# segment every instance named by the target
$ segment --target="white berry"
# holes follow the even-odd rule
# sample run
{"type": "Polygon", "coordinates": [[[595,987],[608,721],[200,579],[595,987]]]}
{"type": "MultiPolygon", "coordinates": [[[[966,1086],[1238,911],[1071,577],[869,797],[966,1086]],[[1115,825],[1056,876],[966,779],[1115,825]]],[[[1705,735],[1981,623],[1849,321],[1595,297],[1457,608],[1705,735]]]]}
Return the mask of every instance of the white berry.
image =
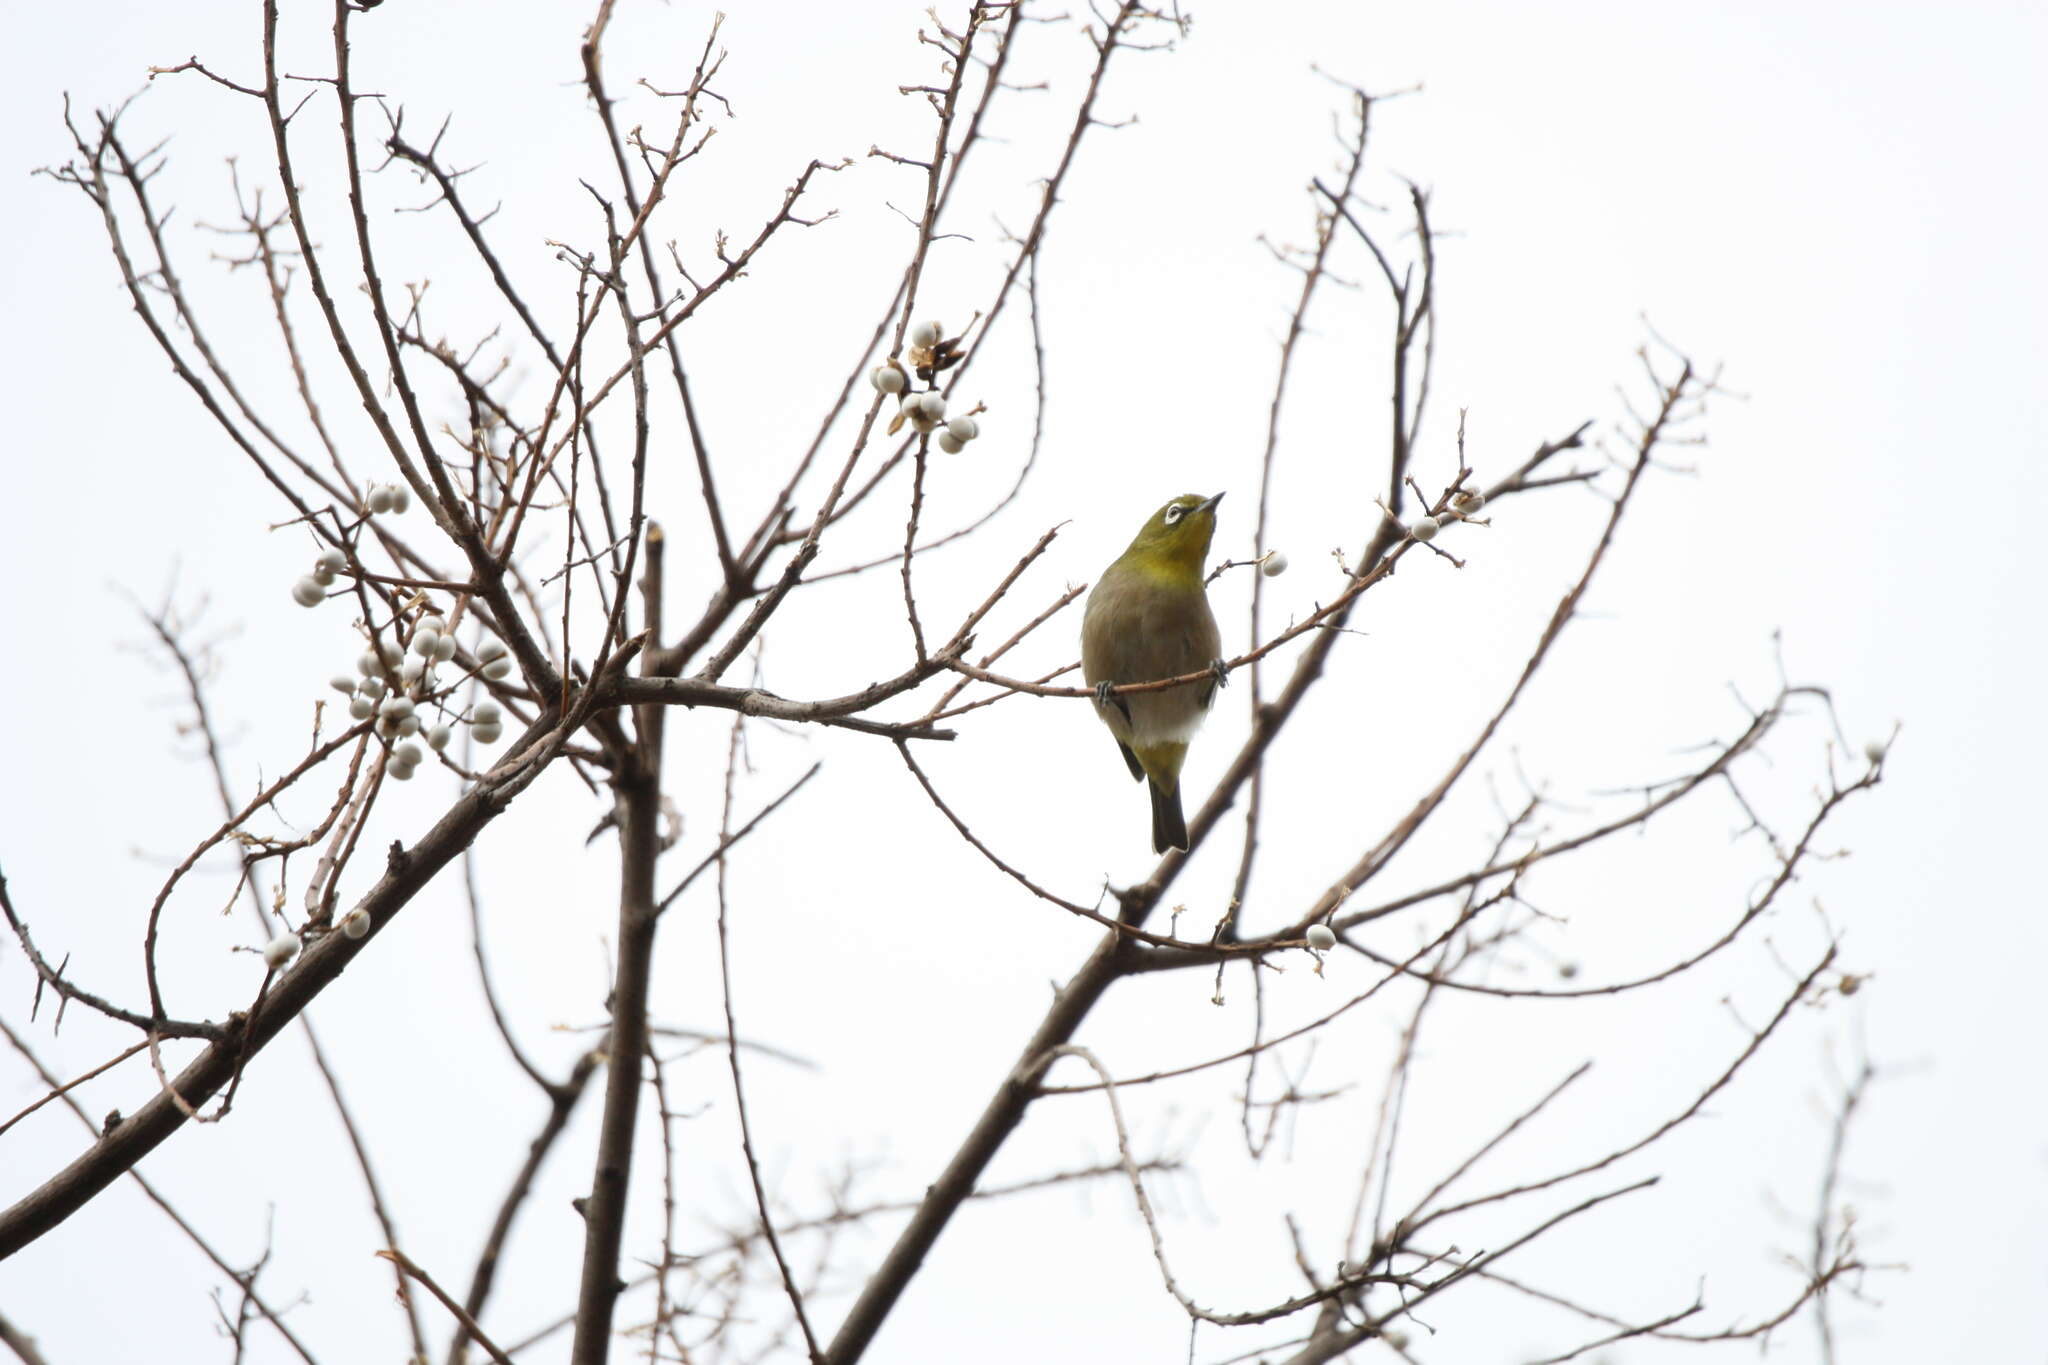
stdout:
{"type": "Polygon", "coordinates": [[[502,719],[502,711],[496,702],[486,700],[478,703],[472,710],[472,722],[485,725],[497,723],[502,719]]]}
{"type": "Polygon", "coordinates": [[[472,737],[478,744],[487,745],[496,744],[502,735],[501,727],[495,723],[489,724],[477,724],[472,727],[472,737]]]}
{"type": "Polygon", "coordinates": [[[434,662],[446,662],[452,659],[456,651],[456,641],[452,635],[443,634],[438,637],[438,641],[434,655],[434,662]]]}
{"type": "Polygon", "coordinates": [[[1885,756],[1885,746],[1879,742],[1874,740],[1866,743],[1863,750],[1866,760],[1873,765],[1879,764],[1885,756]]]}
{"type": "Polygon", "coordinates": [[[1309,947],[1318,951],[1328,951],[1336,945],[1337,939],[1333,931],[1326,924],[1318,923],[1309,926],[1306,932],[1306,940],[1309,947]]]}
{"type": "Polygon", "coordinates": [[[444,750],[451,738],[452,732],[450,725],[442,724],[434,727],[426,732],[426,741],[429,747],[437,751],[444,750]]]}
{"type": "Polygon", "coordinates": [[[1261,564],[1261,573],[1267,577],[1277,577],[1284,573],[1290,565],[1287,556],[1279,551],[1272,551],[1265,556],[1261,564]]]}
{"type": "Polygon", "coordinates": [[[410,489],[406,485],[400,484],[391,486],[391,509],[394,513],[402,514],[409,510],[411,499],[410,489]]]}
{"type": "Polygon", "coordinates": [[[1484,507],[1486,499],[1484,493],[1476,490],[1463,490],[1454,495],[1452,500],[1455,510],[1468,516],[1475,514],[1484,507]]]}
{"type": "Polygon", "coordinates": [[[1440,530],[1440,524],[1433,516],[1422,516],[1409,528],[1410,534],[1415,540],[1426,543],[1432,540],[1440,530]]]}
{"type": "Polygon", "coordinates": [[[408,766],[416,765],[422,761],[424,753],[419,744],[410,741],[396,745],[392,752],[394,760],[408,766]]]}
{"type": "Polygon", "coordinates": [[[375,702],[373,698],[367,695],[357,695],[351,699],[348,710],[352,718],[359,721],[369,719],[375,709],[375,702]]]}
{"type": "Polygon", "coordinates": [[[494,660],[505,656],[507,652],[506,647],[501,641],[494,638],[490,638],[482,641],[476,649],[476,656],[481,662],[488,663],[494,660]]]}
{"type": "Polygon", "coordinates": [[[367,936],[372,926],[371,918],[366,910],[359,907],[346,914],[341,923],[341,930],[346,937],[353,940],[360,940],[367,936]]]}
{"type": "Polygon", "coordinates": [[[511,661],[507,658],[500,657],[485,664],[481,670],[482,676],[488,680],[495,681],[501,680],[509,676],[512,671],[511,661]]]}
{"type": "Polygon", "coordinates": [[[907,377],[903,371],[893,363],[886,363],[875,368],[871,373],[871,383],[875,389],[885,394],[897,394],[903,392],[907,385],[907,377]]]}
{"type": "Polygon", "coordinates": [[[942,327],[936,320],[914,325],[909,333],[909,341],[912,346],[923,348],[934,346],[942,337],[942,327]]]}
{"type": "Polygon", "coordinates": [[[381,671],[381,661],[375,651],[366,651],[359,656],[357,665],[358,671],[367,678],[377,676],[381,671]]]}
{"type": "Polygon", "coordinates": [[[325,568],[324,566],[316,565],[309,576],[314,582],[324,588],[332,585],[337,580],[334,572],[325,568]]]}
{"type": "Polygon", "coordinates": [[[375,485],[369,490],[366,500],[367,509],[373,515],[381,515],[392,511],[394,503],[394,490],[386,485],[375,485]]]}
{"type": "Polygon", "coordinates": [[[286,933],[271,940],[263,949],[263,958],[270,968],[275,969],[283,966],[295,956],[300,946],[298,938],[294,934],[286,933]]]}
{"type": "Polygon", "coordinates": [[[320,583],[310,576],[297,579],[292,590],[293,600],[303,607],[311,608],[320,605],[325,599],[325,593],[320,583]]]}
{"type": "Polygon", "coordinates": [[[356,680],[353,676],[345,675],[336,675],[330,678],[330,687],[346,696],[353,695],[356,687],[356,680]]]}
{"type": "Polygon", "coordinates": [[[347,568],[347,557],[341,550],[330,548],[319,555],[317,566],[331,574],[339,574],[347,568]]]}
{"type": "Polygon", "coordinates": [[[415,774],[415,765],[394,761],[386,765],[386,774],[394,780],[403,781],[410,781],[415,774]]]}
{"type": "Polygon", "coordinates": [[[959,454],[964,448],[963,443],[948,430],[941,430],[937,438],[937,444],[942,451],[949,454],[959,454]]]}
{"type": "Polygon", "coordinates": [[[362,679],[358,687],[358,692],[363,696],[374,700],[382,696],[386,688],[385,680],[379,676],[370,676],[362,679]]]}
{"type": "Polygon", "coordinates": [[[954,418],[947,423],[947,429],[957,442],[964,444],[976,438],[979,433],[978,424],[973,417],[962,415],[954,418]]]}

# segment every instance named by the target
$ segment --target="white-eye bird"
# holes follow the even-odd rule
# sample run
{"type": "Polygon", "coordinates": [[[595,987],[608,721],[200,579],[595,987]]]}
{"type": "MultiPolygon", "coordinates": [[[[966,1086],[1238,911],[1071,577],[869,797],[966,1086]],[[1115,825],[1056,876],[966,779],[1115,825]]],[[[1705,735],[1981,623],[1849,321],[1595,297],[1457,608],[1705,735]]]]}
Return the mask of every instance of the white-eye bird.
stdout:
{"type": "Polygon", "coordinates": [[[1112,733],[1134,779],[1146,779],[1151,802],[1153,847],[1158,852],[1189,846],[1180,793],[1180,776],[1189,744],[1225,679],[1218,627],[1205,595],[1205,562],[1214,532],[1219,495],[1182,495],[1165,504],[1147,522],[1123,554],[1103,573],[1088,597],[1081,629],[1083,675],[1094,689],[1096,713],[1112,733]],[[1199,682],[1151,692],[1111,695],[1113,686],[1179,677],[1207,670],[1213,675],[1199,682]]]}

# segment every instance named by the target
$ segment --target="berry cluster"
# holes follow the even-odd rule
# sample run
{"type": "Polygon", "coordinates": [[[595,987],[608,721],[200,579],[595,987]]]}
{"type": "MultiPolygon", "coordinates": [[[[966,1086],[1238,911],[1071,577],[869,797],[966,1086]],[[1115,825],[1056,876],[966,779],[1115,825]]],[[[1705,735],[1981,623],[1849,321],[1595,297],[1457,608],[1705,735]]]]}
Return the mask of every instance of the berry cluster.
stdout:
{"type": "Polygon", "coordinates": [[[946,419],[947,403],[935,384],[936,376],[962,359],[959,338],[944,339],[941,325],[933,321],[915,325],[909,332],[908,370],[902,361],[892,357],[870,372],[871,384],[882,394],[899,396],[899,412],[888,429],[892,435],[907,423],[920,434],[938,433],[936,443],[944,453],[956,454],[979,435],[979,425],[971,414],[946,419]],[[912,371],[918,379],[933,387],[920,391],[912,390],[912,371]]]}
{"type": "MultiPolygon", "coordinates": [[[[390,639],[360,654],[354,674],[338,674],[329,685],[348,698],[350,716],[357,721],[375,720],[376,733],[391,747],[386,774],[397,780],[409,780],[426,755],[418,740],[436,752],[445,748],[453,734],[450,723],[423,725],[419,709],[423,704],[438,704],[442,686],[436,669],[454,659],[457,643],[444,618],[429,613],[414,625],[407,649],[390,639]]],[[[490,746],[502,737],[502,709],[488,699],[472,707],[467,718],[474,742],[490,746]]],[[[503,644],[492,638],[477,646],[478,675],[496,681],[511,673],[511,661],[503,644]]]]}

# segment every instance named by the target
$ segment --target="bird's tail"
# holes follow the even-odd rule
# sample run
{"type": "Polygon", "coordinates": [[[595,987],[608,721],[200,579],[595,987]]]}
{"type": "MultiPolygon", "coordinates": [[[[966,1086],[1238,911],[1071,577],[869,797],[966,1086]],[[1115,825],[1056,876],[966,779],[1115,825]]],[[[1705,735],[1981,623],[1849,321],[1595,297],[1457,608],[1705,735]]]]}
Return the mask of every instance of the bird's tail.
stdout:
{"type": "Polygon", "coordinates": [[[1182,808],[1178,784],[1176,780],[1170,789],[1163,788],[1156,779],[1148,782],[1152,816],[1152,835],[1155,852],[1163,853],[1171,848],[1185,850],[1189,847],[1189,839],[1182,808]]]}

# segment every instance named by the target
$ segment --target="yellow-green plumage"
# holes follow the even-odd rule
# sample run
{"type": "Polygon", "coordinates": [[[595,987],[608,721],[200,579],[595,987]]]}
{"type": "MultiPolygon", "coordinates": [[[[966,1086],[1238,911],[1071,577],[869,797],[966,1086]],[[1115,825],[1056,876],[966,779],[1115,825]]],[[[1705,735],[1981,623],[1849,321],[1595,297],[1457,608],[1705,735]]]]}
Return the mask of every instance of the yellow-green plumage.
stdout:
{"type": "Polygon", "coordinates": [[[1156,511],[1121,557],[1104,572],[1089,596],[1082,624],[1082,665],[1086,683],[1098,689],[1095,709],[1116,740],[1133,777],[1148,780],[1155,852],[1189,846],[1178,783],[1189,742],[1208,710],[1223,676],[1219,666],[1213,679],[1154,692],[1106,697],[1106,686],[1162,680],[1202,671],[1220,663],[1220,636],[1204,590],[1205,561],[1214,531],[1217,496],[1183,495],[1156,511]]]}

